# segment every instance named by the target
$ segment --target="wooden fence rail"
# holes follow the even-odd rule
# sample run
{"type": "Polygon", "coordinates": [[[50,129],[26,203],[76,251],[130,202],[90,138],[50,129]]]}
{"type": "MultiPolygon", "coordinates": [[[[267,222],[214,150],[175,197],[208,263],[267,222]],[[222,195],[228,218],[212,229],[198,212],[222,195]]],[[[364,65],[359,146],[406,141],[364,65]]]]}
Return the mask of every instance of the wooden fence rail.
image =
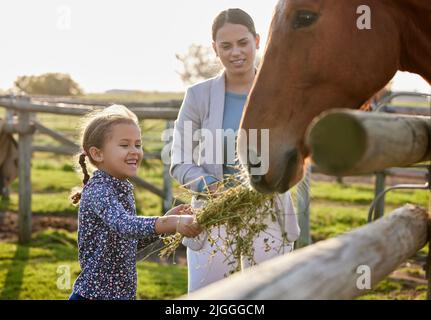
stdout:
{"type": "MultiPolygon", "coordinates": [[[[376,112],[383,112],[393,114],[403,114],[408,115],[431,116],[431,103],[429,108],[424,105],[431,102],[431,95],[413,92],[394,92],[372,105],[372,110],[376,112]],[[414,99],[418,99],[423,103],[424,107],[416,107],[409,105],[391,105],[396,98],[407,97],[414,99]]],[[[430,170],[416,170],[410,167],[408,168],[390,168],[377,172],[372,173],[375,177],[375,186],[374,190],[376,198],[385,189],[387,177],[394,177],[412,179],[419,179],[423,181],[429,181],[430,170]]],[[[311,244],[311,237],[309,236],[310,204],[298,198],[298,204],[299,222],[302,230],[301,235],[295,245],[301,247],[311,244]]],[[[385,204],[385,198],[383,197],[376,203],[375,212],[375,218],[383,216],[385,204]]],[[[309,193],[310,177],[305,177],[304,181],[299,185],[305,198],[309,197],[309,193]]],[[[312,165],[306,170],[311,170],[312,173],[328,173],[314,165],[312,165]]]]}
{"type": "MultiPolygon", "coordinates": [[[[0,105],[10,110],[28,112],[47,113],[63,115],[72,115],[79,116],[85,115],[92,111],[99,109],[104,107],[99,105],[95,106],[67,103],[54,103],[30,100],[26,97],[20,97],[16,98],[8,97],[0,97],[0,105]]],[[[176,102],[177,107],[173,107],[174,101],[165,106],[162,102],[146,103],[147,104],[142,103],[140,107],[130,107],[131,110],[137,115],[139,119],[155,119],[174,120],[176,119],[181,101],[176,102]]]]}
{"type": "Polygon", "coordinates": [[[429,215],[425,210],[411,205],[407,205],[396,210],[391,214],[377,221],[340,236],[319,242],[313,245],[273,259],[222,280],[181,298],[192,299],[226,299],[230,300],[253,299],[351,299],[365,292],[384,278],[403,262],[425,246],[429,238],[429,215]],[[370,276],[370,283],[366,280],[370,276]]]}
{"type": "Polygon", "coordinates": [[[344,111],[334,110],[323,114],[315,119],[309,128],[308,142],[312,155],[313,162],[324,172],[333,175],[355,175],[381,171],[387,168],[394,167],[407,166],[431,159],[431,118],[425,117],[406,116],[346,110],[344,111]]]}

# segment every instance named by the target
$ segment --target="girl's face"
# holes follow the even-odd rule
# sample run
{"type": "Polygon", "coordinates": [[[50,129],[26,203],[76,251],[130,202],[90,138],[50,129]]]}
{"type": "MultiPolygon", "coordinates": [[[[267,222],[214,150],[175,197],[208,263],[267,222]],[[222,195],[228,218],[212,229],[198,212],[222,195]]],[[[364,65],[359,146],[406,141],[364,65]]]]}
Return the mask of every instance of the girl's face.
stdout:
{"type": "Polygon", "coordinates": [[[259,47],[259,42],[260,40],[259,35],[253,36],[246,26],[239,24],[225,23],[217,32],[215,42],[213,42],[213,48],[226,70],[228,74],[235,75],[241,75],[245,74],[253,69],[254,71],[254,64],[256,51],[259,47]]]}
{"type": "Polygon", "coordinates": [[[138,169],[143,158],[143,153],[140,128],[137,125],[128,123],[121,123],[113,126],[105,141],[104,145],[101,150],[94,147],[90,147],[90,153],[93,159],[97,164],[98,169],[102,170],[119,179],[125,179],[137,175],[138,169]]]}

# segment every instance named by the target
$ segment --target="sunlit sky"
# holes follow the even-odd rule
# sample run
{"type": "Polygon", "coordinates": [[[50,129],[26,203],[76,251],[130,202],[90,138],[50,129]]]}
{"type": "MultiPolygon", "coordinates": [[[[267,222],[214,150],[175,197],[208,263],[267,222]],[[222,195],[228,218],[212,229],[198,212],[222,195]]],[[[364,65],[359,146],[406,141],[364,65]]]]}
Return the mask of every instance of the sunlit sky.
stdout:
{"type": "MultiPolygon", "coordinates": [[[[249,13],[255,21],[257,30],[262,36],[262,49],[266,41],[273,9],[278,0],[114,0],[68,0],[0,0],[0,89],[7,89],[13,86],[14,79],[21,75],[36,75],[48,72],[58,72],[69,73],[81,86],[87,92],[100,92],[111,89],[153,90],[164,91],[183,91],[185,87],[176,72],[182,68],[175,57],[175,53],[185,53],[192,43],[211,46],[211,23],[217,13],[229,7],[240,7],[249,13]]],[[[404,73],[398,74],[393,84],[393,90],[402,90],[426,92],[431,93],[431,88],[421,77],[404,73]]]]}

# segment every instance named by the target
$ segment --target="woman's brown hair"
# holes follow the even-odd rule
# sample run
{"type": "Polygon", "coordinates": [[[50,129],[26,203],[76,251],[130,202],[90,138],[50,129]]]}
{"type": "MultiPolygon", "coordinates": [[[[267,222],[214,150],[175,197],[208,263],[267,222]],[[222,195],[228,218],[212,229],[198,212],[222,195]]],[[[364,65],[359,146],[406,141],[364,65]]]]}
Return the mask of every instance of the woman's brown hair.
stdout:
{"type": "Polygon", "coordinates": [[[237,8],[230,8],[219,13],[215,18],[213,22],[212,29],[212,38],[214,42],[216,39],[217,33],[219,29],[223,27],[223,25],[227,23],[238,24],[245,26],[255,38],[257,35],[254,22],[250,15],[241,9],[237,8]]]}
{"type": "MultiPolygon", "coordinates": [[[[136,115],[124,106],[120,105],[113,105],[102,110],[94,112],[85,117],[81,127],[81,147],[82,151],[77,155],[79,167],[84,176],[82,182],[84,187],[90,179],[90,176],[87,168],[86,159],[88,156],[89,163],[96,167],[96,162],[92,159],[89,151],[91,147],[102,148],[114,125],[122,123],[131,123],[136,124],[139,128],[139,122],[136,115]]],[[[71,202],[75,205],[79,204],[81,197],[82,188],[79,190],[72,190],[71,202]]]]}

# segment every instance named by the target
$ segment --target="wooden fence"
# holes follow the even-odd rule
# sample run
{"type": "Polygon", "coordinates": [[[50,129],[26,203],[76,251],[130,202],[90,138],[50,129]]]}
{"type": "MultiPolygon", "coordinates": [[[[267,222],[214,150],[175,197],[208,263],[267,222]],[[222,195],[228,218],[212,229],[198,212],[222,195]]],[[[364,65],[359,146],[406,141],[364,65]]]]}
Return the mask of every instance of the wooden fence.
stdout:
{"type": "Polygon", "coordinates": [[[292,253],[275,258],[231,276],[195,292],[184,298],[191,299],[230,299],[234,300],[249,299],[350,299],[355,297],[376,284],[391,272],[401,263],[414,254],[426,244],[428,237],[427,225],[429,218],[425,211],[411,206],[406,206],[379,220],[344,235],[320,242],[295,251],[292,253]],[[368,287],[367,275],[370,279],[368,287]]]}
{"type": "MultiPolygon", "coordinates": [[[[81,116],[99,108],[106,107],[102,103],[94,105],[84,104],[77,104],[74,100],[62,101],[44,101],[21,96],[0,96],[0,106],[6,108],[6,123],[4,127],[5,132],[18,135],[19,162],[18,166],[19,210],[18,222],[19,230],[19,241],[24,244],[30,240],[32,223],[31,218],[31,163],[32,153],[36,151],[67,155],[73,155],[80,151],[79,145],[64,135],[45,126],[33,115],[37,113],[47,113],[61,115],[81,116]],[[49,136],[59,142],[62,146],[38,145],[33,145],[32,138],[36,131],[49,136]]],[[[165,101],[152,103],[124,103],[141,119],[159,119],[166,120],[166,128],[172,128],[182,101],[165,101]]],[[[161,197],[163,201],[162,205],[164,212],[171,207],[173,201],[172,184],[169,172],[169,165],[165,164],[163,170],[163,189],[159,188],[139,177],[135,177],[131,179],[135,184],[161,197]]],[[[143,159],[161,159],[160,154],[145,154],[143,159]]]]}
{"type": "Polygon", "coordinates": [[[406,166],[431,159],[431,149],[429,143],[429,137],[431,130],[431,122],[429,117],[402,116],[379,113],[371,113],[355,111],[336,112],[332,111],[321,115],[310,127],[310,132],[308,141],[311,148],[313,161],[323,172],[333,175],[357,175],[381,171],[386,168],[406,166]]]}
{"type": "MultiPolygon", "coordinates": [[[[413,92],[393,92],[372,105],[372,111],[378,113],[385,113],[390,114],[424,116],[431,117],[431,95],[413,92]],[[401,98],[401,97],[409,99],[418,99],[424,101],[429,101],[430,107],[416,107],[409,105],[391,105],[395,99],[401,98]]],[[[298,185],[301,195],[298,199],[298,213],[299,223],[301,227],[301,233],[300,238],[296,241],[295,246],[299,248],[312,244],[309,225],[310,223],[310,190],[311,174],[316,173],[333,175],[312,164],[306,168],[306,172],[303,181],[298,185]]],[[[428,166],[418,165],[413,165],[415,166],[386,168],[376,172],[372,172],[375,178],[374,187],[374,194],[376,199],[385,190],[387,177],[398,178],[421,181],[427,181],[431,178],[428,166]]],[[[371,219],[377,219],[383,216],[385,205],[385,197],[383,196],[376,201],[374,213],[371,219]]],[[[342,177],[338,177],[340,181],[342,177]]]]}
{"type": "MultiPolygon", "coordinates": [[[[351,299],[371,288],[395,269],[400,264],[424,247],[430,239],[430,214],[424,209],[410,205],[406,205],[387,216],[346,234],[306,247],[289,254],[268,261],[197,291],[184,298],[193,299],[351,299]]],[[[313,123],[307,140],[311,146],[312,157],[317,166],[322,165],[326,171],[329,167],[322,146],[341,152],[335,156],[335,171],[330,171],[341,176],[348,173],[357,172],[370,173],[374,170],[384,169],[386,165],[390,166],[397,165],[399,160],[404,165],[410,165],[416,162],[430,160],[431,128],[431,118],[418,120],[412,119],[395,121],[389,120],[387,115],[349,111],[339,113],[331,112],[320,117],[313,123]],[[351,166],[344,167],[337,157],[350,159],[352,155],[343,150],[337,146],[346,142],[345,147],[353,145],[357,138],[357,134],[349,135],[348,132],[357,130],[357,126],[364,128],[368,140],[360,154],[351,166]],[[398,150],[391,150],[382,145],[390,142],[384,139],[392,137],[394,142],[399,138],[411,147],[406,149],[395,142],[389,145],[398,150]],[[332,140],[329,145],[324,128],[331,132],[337,128],[344,128],[343,134],[331,135],[332,140]],[[414,121],[414,126],[403,127],[405,121],[414,121]],[[328,116],[335,117],[337,122],[329,121],[328,116]],[[400,159],[394,159],[393,153],[398,154],[400,159]],[[410,137],[408,130],[416,134],[410,137]],[[320,154],[325,160],[320,163],[320,154]],[[362,161],[364,156],[370,161],[362,161]],[[374,164],[371,159],[379,159],[374,164]],[[404,131],[397,129],[401,125],[404,131]],[[352,117],[359,122],[352,122],[352,117]]],[[[426,268],[428,283],[428,298],[431,299],[431,260],[429,256],[426,268]]]]}

